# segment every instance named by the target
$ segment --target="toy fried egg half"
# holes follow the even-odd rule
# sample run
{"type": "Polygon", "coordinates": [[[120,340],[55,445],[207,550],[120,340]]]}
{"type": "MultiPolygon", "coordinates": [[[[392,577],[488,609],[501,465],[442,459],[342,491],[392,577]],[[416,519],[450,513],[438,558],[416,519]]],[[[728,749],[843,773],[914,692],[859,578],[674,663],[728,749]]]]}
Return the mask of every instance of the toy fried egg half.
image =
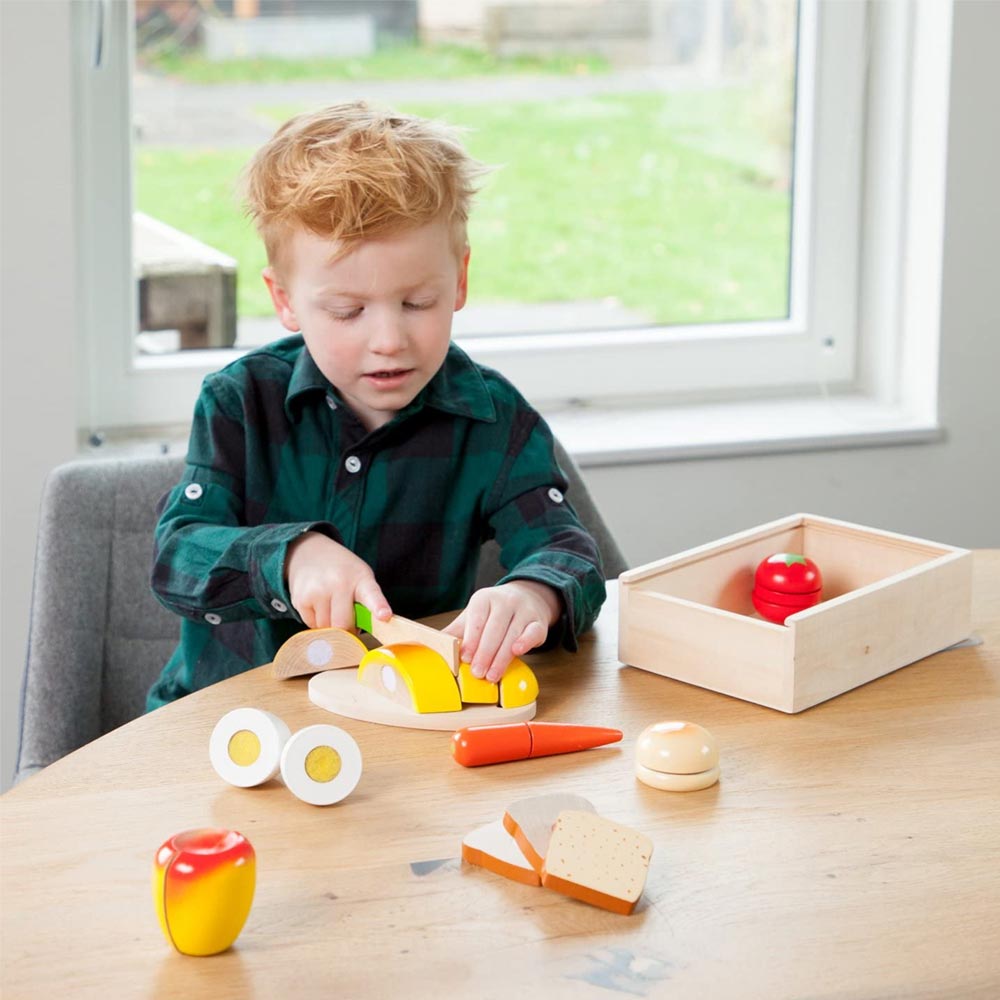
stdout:
{"type": "Polygon", "coordinates": [[[312,805],[331,805],[347,797],[358,784],[362,771],[362,757],[357,742],[345,731],[330,724],[316,724],[298,731],[287,741],[281,754],[280,765],[282,777],[287,787],[300,799],[312,805]]]}
{"type": "Polygon", "coordinates": [[[275,776],[279,769],[283,749],[290,737],[290,730],[284,722],[272,713],[259,709],[246,707],[230,711],[216,724],[210,738],[209,753],[213,769],[228,783],[238,787],[251,787],[262,784],[275,776]]]}

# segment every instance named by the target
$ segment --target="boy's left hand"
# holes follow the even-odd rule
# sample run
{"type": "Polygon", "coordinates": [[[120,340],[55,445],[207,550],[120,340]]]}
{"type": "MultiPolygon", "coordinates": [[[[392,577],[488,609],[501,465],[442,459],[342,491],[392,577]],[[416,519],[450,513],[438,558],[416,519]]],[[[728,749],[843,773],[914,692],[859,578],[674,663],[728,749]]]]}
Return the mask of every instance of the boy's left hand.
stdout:
{"type": "Polygon", "coordinates": [[[556,590],[544,584],[528,580],[515,580],[498,586],[481,589],[473,594],[466,609],[442,631],[460,638],[461,659],[470,664],[474,675],[495,683],[502,677],[513,658],[522,655],[545,642],[549,627],[557,621],[562,609],[561,599],[556,590]]]}

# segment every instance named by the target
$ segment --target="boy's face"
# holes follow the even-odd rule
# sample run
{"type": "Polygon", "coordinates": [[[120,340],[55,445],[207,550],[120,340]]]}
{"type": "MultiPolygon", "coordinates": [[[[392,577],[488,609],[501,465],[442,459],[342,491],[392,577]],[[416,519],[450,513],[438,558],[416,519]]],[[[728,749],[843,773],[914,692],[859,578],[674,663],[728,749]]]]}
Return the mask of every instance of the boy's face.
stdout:
{"type": "Polygon", "coordinates": [[[449,346],[453,313],[465,304],[467,289],[468,249],[461,261],[455,256],[448,224],[438,221],[395,235],[361,242],[353,250],[331,261],[337,244],[305,230],[295,230],[286,247],[288,264],[281,281],[270,266],[263,273],[278,315],[287,330],[301,333],[316,364],[369,431],[383,425],[413,400],[441,367],[449,346]]]}

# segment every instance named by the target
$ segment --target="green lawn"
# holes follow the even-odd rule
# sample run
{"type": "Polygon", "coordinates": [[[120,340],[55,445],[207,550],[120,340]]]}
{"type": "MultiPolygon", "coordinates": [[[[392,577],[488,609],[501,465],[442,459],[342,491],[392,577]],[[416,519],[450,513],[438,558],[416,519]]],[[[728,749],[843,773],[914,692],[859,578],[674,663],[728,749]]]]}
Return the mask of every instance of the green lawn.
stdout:
{"type": "MultiPolygon", "coordinates": [[[[787,180],[781,176],[781,144],[756,139],[754,94],[718,92],[616,95],[510,105],[403,106],[403,110],[446,119],[471,129],[466,140],[473,155],[500,167],[488,181],[473,213],[469,235],[474,250],[470,302],[545,302],[612,297],[657,323],[683,323],[773,318],[786,315],[790,202],[787,180]]],[[[271,307],[259,273],[265,262],[261,248],[234,200],[234,181],[252,151],[192,151],[140,147],[136,163],[138,207],[239,259],[239,311],[248,315],[268,315],[271,307]]],[[[302,108],[258,109],[279,121],[302,108]]]]}
{"type": "Polygon", "coordinates": [[[600,56],[585,54],[567,54],[544,56],[525,55],[500,57],[478,48],[449,44],[425,45],[402,45],[382,47],[368,57],[332,59],[288,59],[266,57],[211,61],[199,53],[166,48],[157,53],[145,53],[140,58],[144,68],[197,84],[286,82],[308,80],[357,80],[448,79],[472,76],[525,73],[564,74],[587,74],[608,72],[609,64],[600,56]]]}

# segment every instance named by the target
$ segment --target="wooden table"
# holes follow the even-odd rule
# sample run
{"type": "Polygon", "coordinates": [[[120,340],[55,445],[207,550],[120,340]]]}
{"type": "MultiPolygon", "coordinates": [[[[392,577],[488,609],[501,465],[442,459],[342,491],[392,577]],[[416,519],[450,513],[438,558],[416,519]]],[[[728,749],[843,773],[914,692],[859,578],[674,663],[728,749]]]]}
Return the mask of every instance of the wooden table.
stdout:
{"type": "Polygon", "coordinates": [[[614,598],[575,658],[556,653],[535,658],[542,686],[540,718],[618,725],[627,735],[618,747],[467,771],[450,760],[448,734],[400,730],[336,719],[307,702],[304,680],[274,682],[263,668],[227,681],[128,725],[52,766],[2,797],[2,993],[9,1000],[32,997],[387,997],[606,998],[611,996],[730,997],[998,997],[1000,987],[1000,551],[977,553],[975,627],[984,644],[939,654],[793,717],[619,665],[614,598]],[[614,916],[545,890],[515,884],[457,861],[464,833],[498,817],[515,798],[555,790],[582,792],[604,815],[649,833],[656,846],[644,897],[633,917],[614,916]],[[258,889],[252,913],[235,948],[214,958],[186,959],[167,946],[156,923],[149,886],[153,852],[169,834],[208,824],[244,831],[258,851],[258,889]],[[347,800],[323,810],[299,802],[278,782],[247,791],[227,786],[211,771],[206,750],[210,731],[225,711],[241,705],[268,707],[296,727],[334,720],[357,737],[366,762],[361,784],[347,800]],[[637,783],[632,774],[634,742],[644,725],[671,717],[701,722],[716,734],[722,747],[722,783],[687,795],[659,792],[637,783]]]}

